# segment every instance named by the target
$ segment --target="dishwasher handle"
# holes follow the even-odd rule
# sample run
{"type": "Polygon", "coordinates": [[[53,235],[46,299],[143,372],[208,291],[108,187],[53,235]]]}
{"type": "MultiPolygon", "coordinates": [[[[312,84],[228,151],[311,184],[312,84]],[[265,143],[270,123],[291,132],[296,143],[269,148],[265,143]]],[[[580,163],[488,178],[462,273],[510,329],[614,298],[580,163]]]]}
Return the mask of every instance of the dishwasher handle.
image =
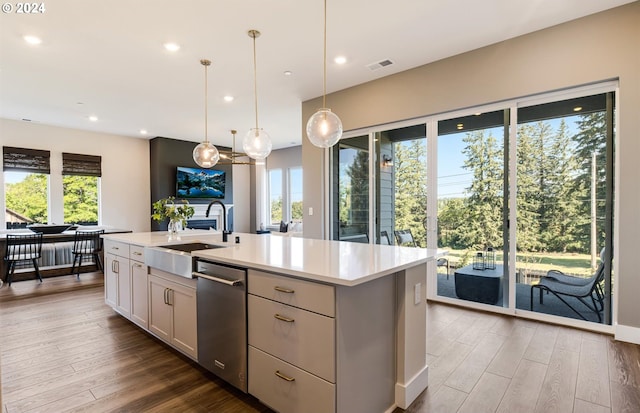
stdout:
{"type": "Polygon", "coordinates": [[[195,277],[198,277],[206,279],[215,282],[220,283],[231,286],[242,286],[243,284],[243,280],[229,280],[209,275],[199,272],[194,272],[191,274],[195,277]]]}

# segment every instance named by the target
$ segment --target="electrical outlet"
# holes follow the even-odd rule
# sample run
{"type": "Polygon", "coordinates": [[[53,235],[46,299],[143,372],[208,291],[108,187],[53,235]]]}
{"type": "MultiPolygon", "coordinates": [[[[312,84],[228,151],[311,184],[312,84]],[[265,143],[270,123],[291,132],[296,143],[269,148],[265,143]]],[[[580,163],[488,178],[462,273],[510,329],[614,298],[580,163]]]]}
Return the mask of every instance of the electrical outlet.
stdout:
{"type": "Polygon", "coordinates": [[[421,301],[421,283],[418,283],[414,285],[414,303],[415,305],[419,305],[421,301]]]}

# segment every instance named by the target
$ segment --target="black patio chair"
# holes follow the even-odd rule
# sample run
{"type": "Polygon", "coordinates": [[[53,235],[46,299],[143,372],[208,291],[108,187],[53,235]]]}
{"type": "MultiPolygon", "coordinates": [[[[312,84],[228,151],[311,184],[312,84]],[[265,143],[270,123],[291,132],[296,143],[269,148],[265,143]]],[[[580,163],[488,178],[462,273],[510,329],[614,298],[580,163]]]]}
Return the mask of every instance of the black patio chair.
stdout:
{"type": "Polygon", "coordinates": [[[403,245],[416,247],[417,246],[414,239],[410,229],[407,229],[403,230],[395,230],[394,233],[396,240],[397,245],[399,246],[403,246],[403,245]]]}
{"type": "Polygon", "coordinates": [[[540,282],[531,286],[530,295],[530,310],[533,310],[533,292],[535,287],[540,290],[539,302],[543,305],[543,290],[548,293],[552,293],[582,319],[587,320],[580,312],[565,300],[562,296],[576,298],[588,308],[595,313],[598,318],[598,322],[602,322],[601,312],[604,304],[604,293],[601,284],[604,279],[604,248],[600,255],[601,261],[595,273],[589,278],[574,277],[555,270],[548,271],[547,276],[541,277],[540,282]],[[586,300],[590,298],[591,304],[586,300]]]}

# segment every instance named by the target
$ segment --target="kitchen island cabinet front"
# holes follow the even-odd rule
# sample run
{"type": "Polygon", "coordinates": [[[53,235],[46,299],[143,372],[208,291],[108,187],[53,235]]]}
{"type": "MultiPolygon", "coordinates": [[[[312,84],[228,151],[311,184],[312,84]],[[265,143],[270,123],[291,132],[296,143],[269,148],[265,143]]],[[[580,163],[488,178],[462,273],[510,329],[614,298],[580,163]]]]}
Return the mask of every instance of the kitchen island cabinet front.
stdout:
{"type": "Polygon", "coordinates": [[[149,277],[149,331],[156,336],[193,359],[197,361],[197,308],[195,280],[175,276],[152,268],[149,277]]]}

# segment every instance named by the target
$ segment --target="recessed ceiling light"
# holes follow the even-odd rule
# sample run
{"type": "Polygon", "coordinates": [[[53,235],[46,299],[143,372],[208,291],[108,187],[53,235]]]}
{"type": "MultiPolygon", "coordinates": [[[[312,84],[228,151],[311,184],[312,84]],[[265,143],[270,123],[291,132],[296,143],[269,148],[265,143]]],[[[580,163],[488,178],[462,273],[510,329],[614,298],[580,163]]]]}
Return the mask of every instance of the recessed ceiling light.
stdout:
{"type": "Polygon", "coordinates": [[[292,74],[292,72],[288,70],[283,72],[285,76],[291,76],[292,74]]]}
{"type": "Polygon", "coordinates": [[[89,115],[89,120],[93,122],[94,122],[98,121],[98,117],[94,115],[90,116],[89,115]]]}
{"type": "Polygon", "coordinates": [[[140,131],[139,131],[141,135],[146,135],[148,133],[146,129],[140,129],[140,131]]]}
{"type": "Polygon", "coordinates": [[[30,35],[27,35],[23,37],[26,42],[32,45],[38,45],[42,43],[42,40],[38,37],[30,35]]]}
{"type": "Polygon", "coordinates": [[[580,106],[576,106],[578,107],[574,107],[573,110],[575,112],[581,111],[583,108],[580,106]]]}
{"type": "Polygon", "coordinates": [[[334,60],[335,63],[338,64],[345,64],[347,60],[346,57],[342,56],[337,56],[334,60]]]}
{"type": "Polygon", "coordinates": [[[180,45],[176,43],[172,42],[169,42],[164,44],[164,47],[167,51],[174,52],[178,51],[180,49],[180,45]]]}
{"type": "Polygon", "coordinates": [[[234,97],[230,95],[226,95],[225,97],[224,95],[224,99],[226,102],[230,102],[234,100],[234,97]]]}
{"type": "Polygon", "coordinates": [[[476,113],[473,115],[478,116],[479,116],[483,113],[476,113]]]}
{"type": "Polygon", "coordinates": [[[462,123],[458,123],[460,124],[456,124],[458,125],[456,126],[458,130],[464,129],[462,128],[464,127],[462,123]]]}

